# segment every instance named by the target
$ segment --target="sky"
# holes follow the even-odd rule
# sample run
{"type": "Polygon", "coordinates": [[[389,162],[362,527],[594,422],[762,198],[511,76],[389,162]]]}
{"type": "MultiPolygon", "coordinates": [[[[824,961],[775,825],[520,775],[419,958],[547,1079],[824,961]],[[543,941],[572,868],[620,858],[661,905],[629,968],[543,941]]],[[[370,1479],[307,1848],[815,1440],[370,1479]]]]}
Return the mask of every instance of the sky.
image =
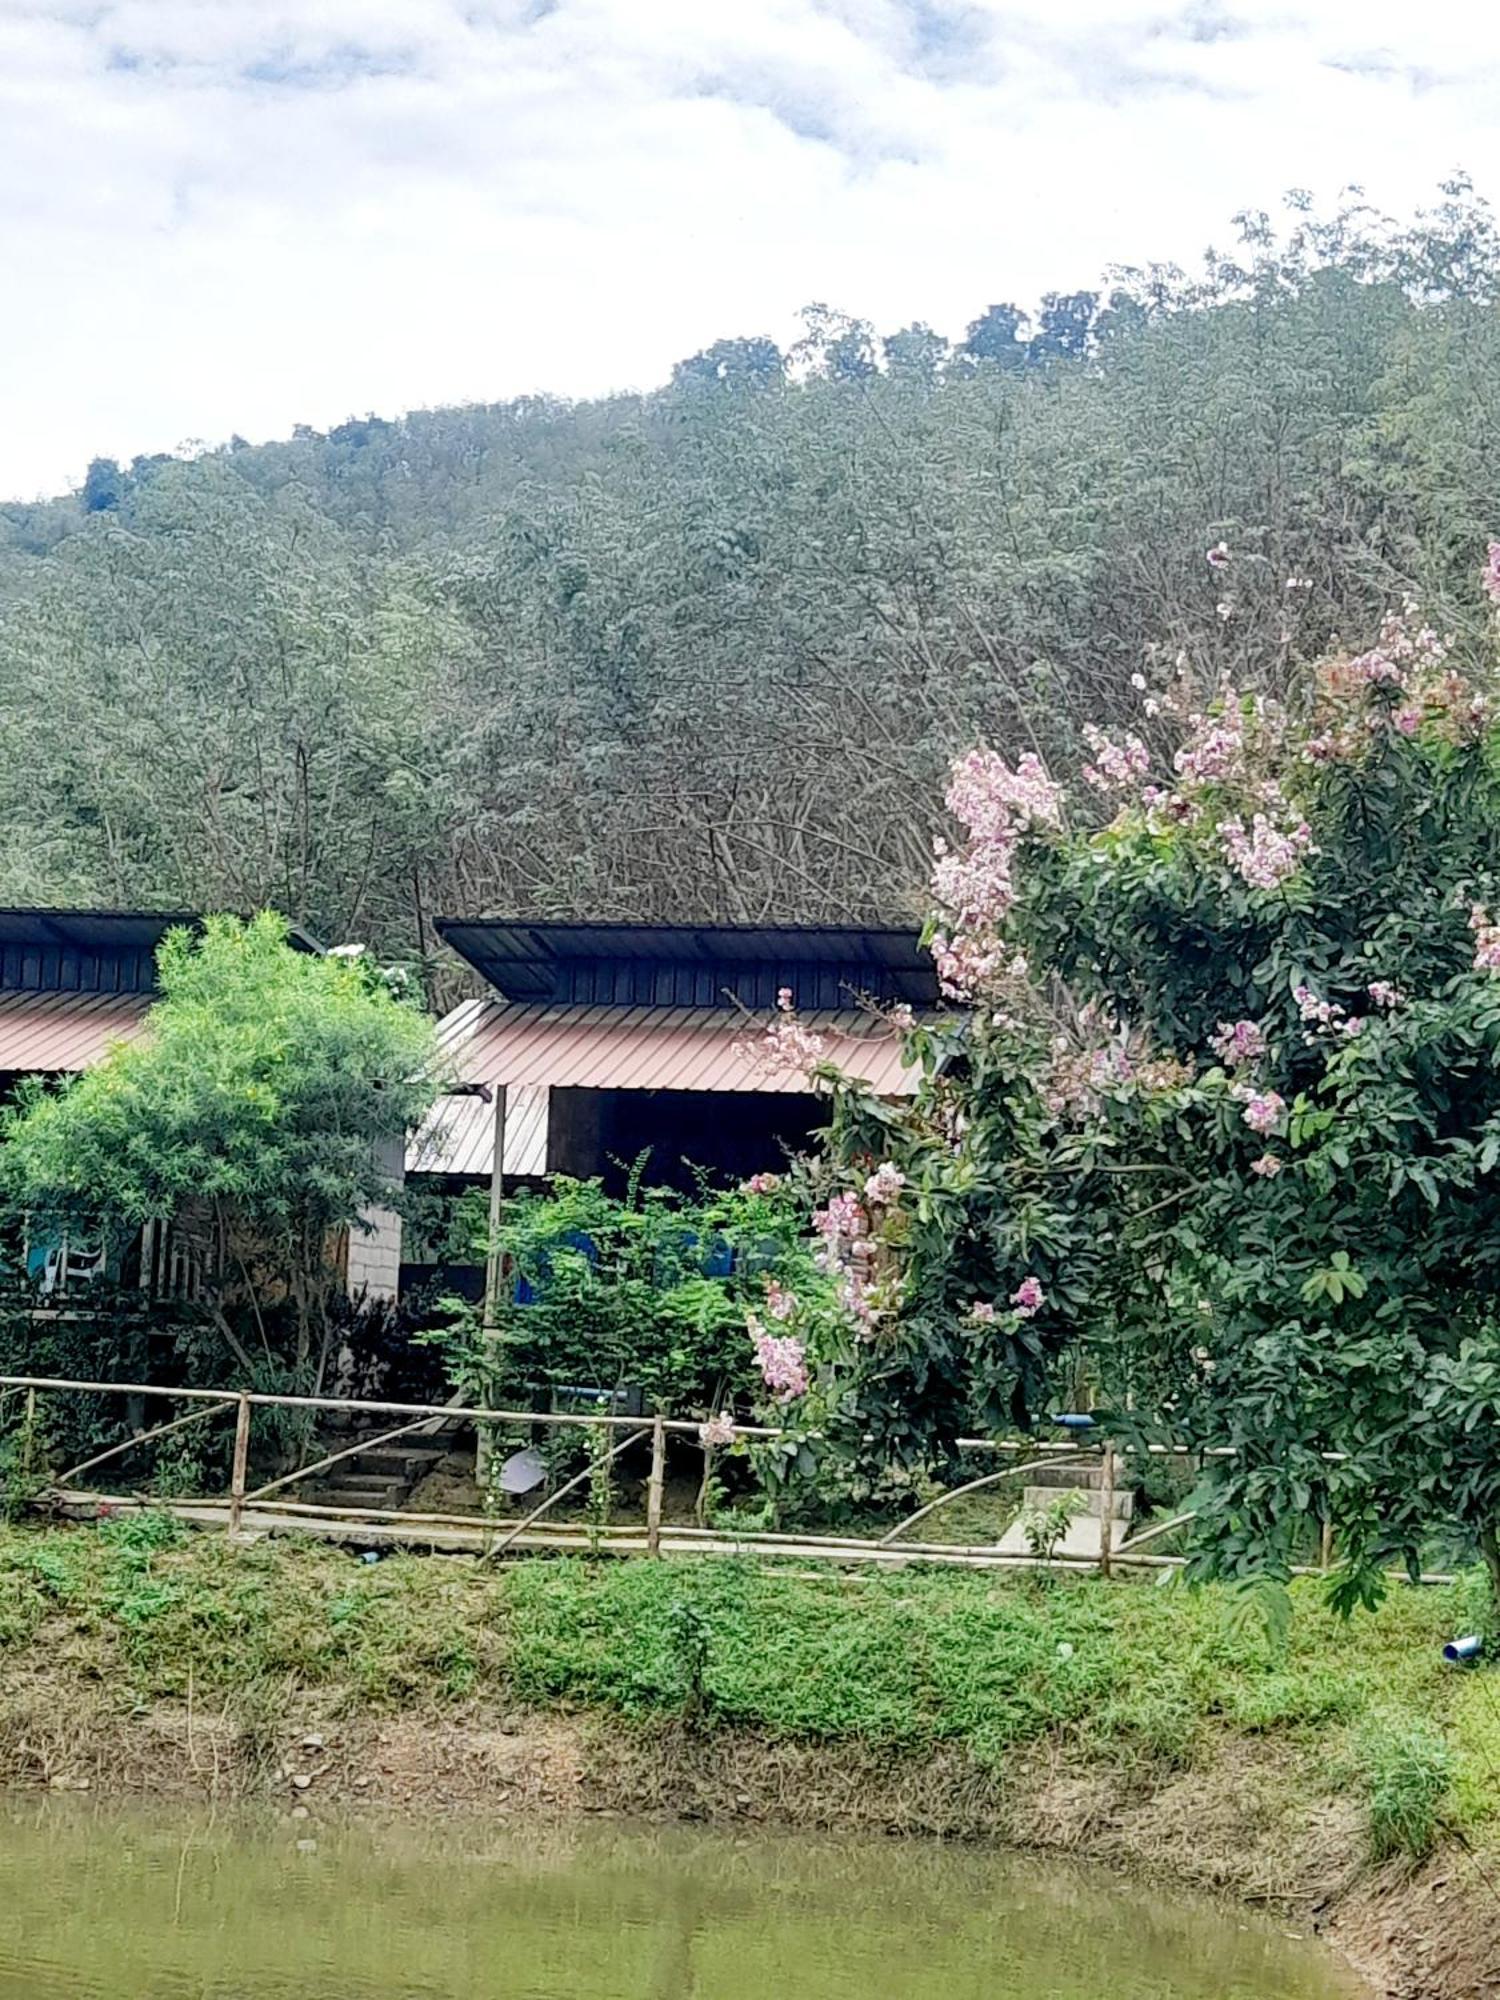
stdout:
{"type": "Polygon", "coordinates": [[[1455,166],[1500,195],[1500,17],[1482,0],[802,0],[0,0],[0,275],[0,497],[34,497],[79,483],[88,461],[331,425],[353,415],[537,392],[582,396],[661,382],[674,361],[725,335],[796,336],[798,308],[815,299],[870,318],[884,332],[919,318],[954,336],[989,303],[1091,284],[1111,262],[1196,261],[1240,207],[1272,207],[1294,185],[1328,198],[1355,181],[1380,205],[1407,216],[1455,166]]]}

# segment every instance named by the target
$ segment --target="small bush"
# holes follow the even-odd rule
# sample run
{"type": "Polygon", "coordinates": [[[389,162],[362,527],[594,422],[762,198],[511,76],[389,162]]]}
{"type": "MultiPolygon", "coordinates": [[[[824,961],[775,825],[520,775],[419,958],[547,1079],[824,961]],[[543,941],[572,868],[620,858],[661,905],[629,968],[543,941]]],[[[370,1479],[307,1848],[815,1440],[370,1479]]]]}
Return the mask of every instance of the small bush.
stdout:
{"type": "Polygon", "coordinates": [[[1366,1724],[1357,1741],[1357,1755],[1368,1796],[1372,1853],[1376,1861],[1404,1853],[1418,1860],[1431,1851],[1454,1774],[1454,1761],[1447,1742],[1435,1727],[1421,1720],[1378,1717],[1366,1724]]]}

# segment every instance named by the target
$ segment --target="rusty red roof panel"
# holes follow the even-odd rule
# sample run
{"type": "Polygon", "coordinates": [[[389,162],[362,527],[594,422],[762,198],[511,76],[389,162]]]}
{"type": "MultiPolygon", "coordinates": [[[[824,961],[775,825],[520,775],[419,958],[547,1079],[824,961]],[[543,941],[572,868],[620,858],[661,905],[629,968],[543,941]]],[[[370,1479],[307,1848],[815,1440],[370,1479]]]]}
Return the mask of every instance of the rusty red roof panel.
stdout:
{"type": "MultiPolygon", "coordinates": [[[[763,1025],[722,1010],[511,1005],[483,999],[466,1002],[444,1020],[439,1032],[445,1055],[463,1082],[547,1087],[736,1092],[806,1093],[809,1085],[801,1070],[769,1070],[755,1051],[763,1025]]],[[[907,1095],[917,1088],[917,1072],[903,1065],[901,1038],[886,1022],[855,1010],[804,1015],[802,1025],[823,1038],[828,1060],[882,1096],[907,1095]]]]}
{"type": "Polygon", "coordinates": [[[0,991],[0,1072],[25,1073],[77,1072],[99,1062],[113,1042],[130,1039],[140,1032],[144,1016],[154,997],[149,994],[106,994],[0,991]]]}

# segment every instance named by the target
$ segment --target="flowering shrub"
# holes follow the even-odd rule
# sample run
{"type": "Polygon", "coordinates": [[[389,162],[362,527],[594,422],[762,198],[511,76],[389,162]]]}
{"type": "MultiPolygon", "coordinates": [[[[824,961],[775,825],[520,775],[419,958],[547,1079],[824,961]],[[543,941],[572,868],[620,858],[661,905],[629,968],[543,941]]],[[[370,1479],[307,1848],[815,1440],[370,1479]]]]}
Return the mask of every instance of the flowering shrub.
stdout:
{"type": "MultiPolygon", "coordinates": [[[[1222,682],[1201,698],[1185,666],[1166,687],[1136,679],[1141,730],[1090,731],[1082,790],[1071,800],[1036,760],[973,751],[956,765],[948,802],[964,838],[937,856],[931,941],[944,989],[972,1011],[912,1036],[926,1080],[914,1102],[897,1108],[839,1091],[821,1227],[854,1336],[845,1369],[862,1449],[908,1460],[943,1455],[967,1426],[1031,1421],[1084,1365],[1125,1429],[1237,1450],[1211,1467],[1200,1501],[1200,1570],[1286,1572],[1305,1549],[1310,1517],[1333,1519],[1344,1603],[1375,1595],[1391,1558],[1415,1563],[1436,1533],[1483,1552],[1500,1587],[1500,930],[1500,756],[1487,660],[1464,662],[1408,599],[1384,621],[1374,647],[1323,663],[1292,707],[1222,682]]],[[[1482,580],[1500,606],[1500,542],[1482,580]]]]}

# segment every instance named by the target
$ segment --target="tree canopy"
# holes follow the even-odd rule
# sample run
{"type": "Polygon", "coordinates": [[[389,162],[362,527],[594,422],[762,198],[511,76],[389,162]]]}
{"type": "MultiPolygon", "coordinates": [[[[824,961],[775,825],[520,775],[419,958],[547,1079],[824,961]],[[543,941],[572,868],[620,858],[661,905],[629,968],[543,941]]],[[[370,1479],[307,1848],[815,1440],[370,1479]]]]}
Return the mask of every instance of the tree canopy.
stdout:
{"type": "Polygon", "coordinates": [[[8,900],[253,908],[269,900],[323,936],[370,936],[386,954],[429,958],[434,913],[492,910],[619,917],[914,914],[947,761],[970,741],[1041,750],[1059,771],[1083,761],[1082,723],[1126,714],[1131,672],[1177,655],[1275,693],[1410,586],[1459,630],[1478,616],[1472,578],[1499,486],[1500,251],[1488,211],[1457,183],[1426,216],[1400,227],[1355,206],[1322,220],[1294,200],[1284,230],[1253,214],[1199,272],[1121,271],[1096,293],[1063,285],[1028,317],[988,286],[955,346],[923,325],[885,331],[820,305],[785,353],[754,327],[709,345],[655,392],[573,404],[541,398],[353,422],[268,445],[95,466],[80,496],[0,510],[0,891],[8,900]],[[1238,553],[1231,593],[1204,567],[1201,551],[1225,537],[1238,553]]]}
{"type": "MultiPolygon", "coordinates": [[[[1500,541],[1482,577],[1492,613],[1472,646],[1427,622],[1412,599],[1386,617],[1373,644],[1332,654],[1287,702],[1228,679],[1137,678],[1131,722],[1083,729],[1089,760],[1076,787],[1056,783],[1036,756],[973,750],[956,763],[946,800],[963,838],[937,860],[932,944],[945,986],[973,1010],[948,1027],[909,1029],[927,1081],[909,1107],[843,1096],[821,1229],[843,1276],[849,1331],[813,1406],[884,1455],[942,1456],[967,1424],[1029,1424],[1085,1374],[1115,1432],[1209,1454],[1196,1501],[1199,1573],[1288,1576],[1315,1518],[1334,1527],[1344,1603],[1375,1597],[1392,1558],[1416,1568],[1435,1545],[1486,1559],[1500,1599],[1500,729],[1495,697],[1500,541]]],[[[1222,542],[1204,553],[1220,589],[1240,589],[1241,556],[1222,542]]]]}

